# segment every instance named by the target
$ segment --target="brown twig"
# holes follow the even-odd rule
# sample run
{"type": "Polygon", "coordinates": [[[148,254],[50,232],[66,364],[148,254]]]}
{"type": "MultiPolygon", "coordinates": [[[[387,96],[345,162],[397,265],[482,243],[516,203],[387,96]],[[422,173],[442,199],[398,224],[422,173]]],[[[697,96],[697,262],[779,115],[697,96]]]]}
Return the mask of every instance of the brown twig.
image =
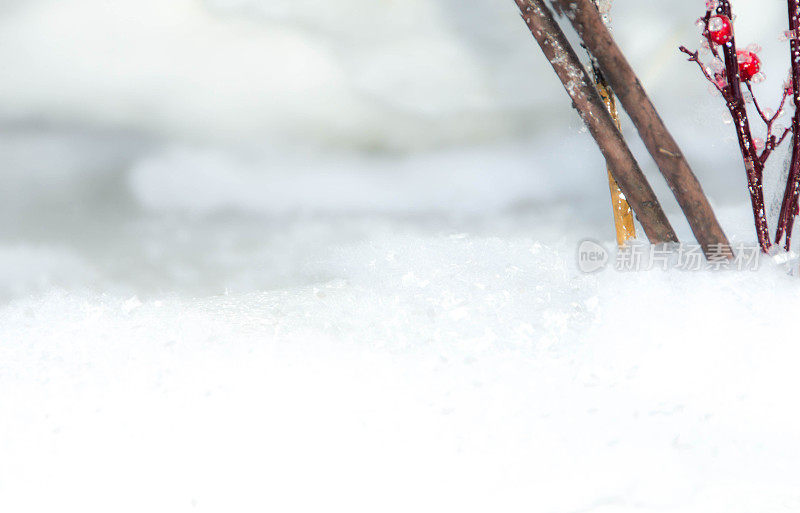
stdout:
{"type": "Polygon", "coordinates": [[[753,90],[752,85],[750,81],[746,81],[745,84],[747,88],[751,98],[754,106],[757,112],[761,118],[764,122],[769,128],[770,120],[762,110],[753,90]]]}
{"type": "Polygon", "coordinates": [[[712,78],[706,67],[702,62],[699,57],[699,51],[692,52],[688,50],[685,46],[680,46],[679,50],[689,56],[689,61],[697,63],[698,66],[705,78],[716,88],[719,93],[723,94],[723,89],[716,80],[712,78]]]}
{"type": "Polygon", "coordinates": [[[791,132],[791,128],[786,129],[779,139],[773,133],[775,123],[782,113],[787,99],[791,92],[788,88],[784,89],[783,95],[777,110],[771,117],[766,115],[762,109],[753,91],[750,81],[745,82],[753,101],[753,103],[759,115],[766,126],[766,145],[759,158],[763,166],[771,152],[781,144],[787,135],[791,132]]]}
{"type": "Polygon", "coordinates": [[[570,21],[587,47],[597,60],[601,68],[636,127],[649,152],[656,162],[684,213],[696,238],[707,257],[716,259],[734,257],[730,245],[696,177],[683,156],[679,147],[663,123],[634,72],[610,34],[590,0],[550,0],[553,5],[559,7],[570,21]]]}
{"type": "Polygon", "coordinates": [[[624,192],[650,241],[654,244],[679,241],[649,184],[622,137],[612,118],[573,49],[553,17],[544,0],[515,0],[525,22],[571,98],[576,109],[600,148],[614,177],[624,192]]]}

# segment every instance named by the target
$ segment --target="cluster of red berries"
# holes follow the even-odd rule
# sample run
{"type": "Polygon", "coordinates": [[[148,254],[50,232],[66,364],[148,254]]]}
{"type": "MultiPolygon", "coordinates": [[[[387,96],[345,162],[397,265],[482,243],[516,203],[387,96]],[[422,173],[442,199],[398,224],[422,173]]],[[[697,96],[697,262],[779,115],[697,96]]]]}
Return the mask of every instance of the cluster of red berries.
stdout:
{"type": "MultiPolygon", "coordinates": [[[[733,38],[733,25],[731,20],[728,16],[722,15],[716,15],[709,18],[708,25],[708,36],[710,41],[718,45],[727,45],[733,38]]],[[[737,50],[737,56],[740,78],[744,83],[751,80],[760,72],[761,62],[755,52],[748,50],[737,50]]]]}

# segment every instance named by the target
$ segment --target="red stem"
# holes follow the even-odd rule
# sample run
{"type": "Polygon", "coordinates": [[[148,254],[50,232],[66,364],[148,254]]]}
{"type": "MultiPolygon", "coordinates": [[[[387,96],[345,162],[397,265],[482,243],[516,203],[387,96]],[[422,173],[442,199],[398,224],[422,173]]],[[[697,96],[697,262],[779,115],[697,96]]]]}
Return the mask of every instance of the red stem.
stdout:
{"type": "MultiPolygon", "coordinates": [[[[721,47],[726,69],[727,84],[723,89],[723,94],[734,122],[741,151],[744,161],[757,235],[761,249],[764,253],[768,252],[771,245],[764,204],[762,180],[764,165],[760,158],[754,145],[745,102],[741,89],[735,39],[732,34],[731,40],[721,47]]],[[[729,0],[720,0],[716,11],[717,15],[724,15],[732,19],[732,10],[729,0]]],[[[710,13],[706,14],[706,34],[708,34],[708,21],[710,13]]]]}
{"type": "Polygon", "coordinates": [[[787,89],[785,89],[779,106],[775,113],[769,118],[761,108],[753,90],[750,81],[745,82],[745,83],[758,113],[766,126],[766,132],[765,145],[764,149],[759,157],[763,169],[763,167],[772,151],[781,144],[790,131],[787,127],[780,138],[773,135],[773,131],[775,122],[781,114],[788,96],[792,93],[787,89]]]}
{"type": "Polygon", "coordinates": [[[795,218],[798,213],[798,196],[800,192],[800,140],[798,136],[800,132],[800,42],[797,38],[798,30],[800,26],[800,0],[788,0],[789,27],[791,36],[790,44],[792,73],[792,92],[795,105],[795,111],[792,123],[793,144],[790,168],[781,208],[780,217],[775,239],[777,245],[781,240],[785,233],[785,249],[789,250],[791,246],[791,236],[795,218]]]}

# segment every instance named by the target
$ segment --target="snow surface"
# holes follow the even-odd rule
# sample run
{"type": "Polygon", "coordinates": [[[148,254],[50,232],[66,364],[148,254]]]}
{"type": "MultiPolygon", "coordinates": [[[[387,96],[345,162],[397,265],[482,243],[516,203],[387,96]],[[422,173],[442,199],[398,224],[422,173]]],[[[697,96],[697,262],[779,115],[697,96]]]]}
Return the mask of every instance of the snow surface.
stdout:
{"type": "MultiPolygon", "coordinates": [[[[0,12],[0,155],[0,512],[476,511],[566,513],[764,513],[800,511],[800,413],[796,412],[800,354],[794,315],[800,310],[800,282],[782,259],[764,259],[758,272],[659,272],[581,274],[575,251],[585,237],[613,246],[605,170],[598,154],[510,2],[431,0],[341,0],[323,5],[299,0],[109,1],[5,0],[0,12]]],[[[698,44],[693,23],[703,2],[680,0],[655,17],[651,2],[615,0],[613,15],[616,33],[703,183],[729,236],[737,244],[755,239],[741,164],[723,106],[674,47],[698,44]]],[[[738,39],[760,36],[768,81],[757,88],[776,98],[785,73],[780,1],[739,0],[738,39]]],[[[633,146],[683,241],[692,240],[663,181],[628,128],[633,146]]],[[[785,154],[775,154],[767,179],[779,174],[785,154]]]]}

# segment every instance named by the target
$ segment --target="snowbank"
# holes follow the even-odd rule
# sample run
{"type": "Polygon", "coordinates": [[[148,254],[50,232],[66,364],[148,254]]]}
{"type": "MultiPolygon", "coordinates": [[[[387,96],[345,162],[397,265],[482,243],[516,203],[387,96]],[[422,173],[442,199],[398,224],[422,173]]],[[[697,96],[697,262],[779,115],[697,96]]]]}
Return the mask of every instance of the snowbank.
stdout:
{"type": "Polygon", "coordinates": [[[0,508],[10,511],[44,511],[66,507],[86,511],[317,511],[432,511],[753,512],[796,512],[800,417],[792,406],[800,378],[795,370],[799,353],[790,321],[800,305],[796,281],[769,267],[756,274],[647,273],[583,275],[575,270],[570,247],[546,246],[527,238],[503,239],[457,235],[442,237],[390,237],[341,248],[313,266],[322,278],[312,286],[201,299],[164,298],[149,300],[59,292],[12,303],[0,312],[2,380],[0,467],[0,508]]]}

